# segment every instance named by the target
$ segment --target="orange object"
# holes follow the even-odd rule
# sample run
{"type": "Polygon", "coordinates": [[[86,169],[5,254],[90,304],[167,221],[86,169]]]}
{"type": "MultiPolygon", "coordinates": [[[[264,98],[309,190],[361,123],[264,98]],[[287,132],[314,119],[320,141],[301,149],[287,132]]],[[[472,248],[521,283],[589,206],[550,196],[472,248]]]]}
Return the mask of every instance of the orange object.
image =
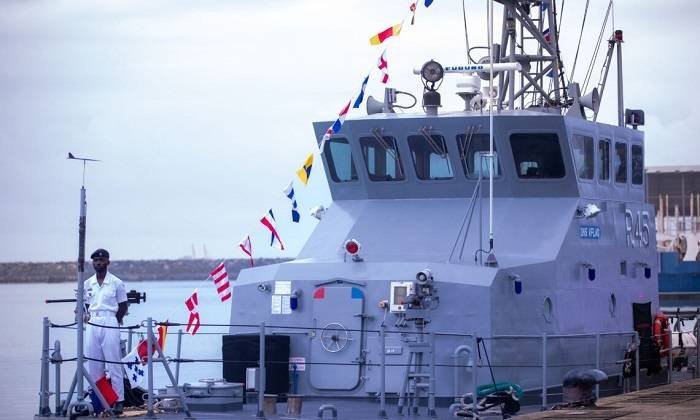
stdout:
{"type": "Polygon", "coordinates": [[[113,388],[109,379],[107,379],[104,375],[96,382],[96,386],[110,407],[117,401],[118,397],[113,388]]]}
{"type": "Polygon", "coordinates": [[[664,314],[660,312],[655,315],[653,330],[653,337],[654,341],[659,348],[661,357],[664,357],[668,355],[670,348],[670,340],[669,329],[670,327],[669,318],[664,314]]]}

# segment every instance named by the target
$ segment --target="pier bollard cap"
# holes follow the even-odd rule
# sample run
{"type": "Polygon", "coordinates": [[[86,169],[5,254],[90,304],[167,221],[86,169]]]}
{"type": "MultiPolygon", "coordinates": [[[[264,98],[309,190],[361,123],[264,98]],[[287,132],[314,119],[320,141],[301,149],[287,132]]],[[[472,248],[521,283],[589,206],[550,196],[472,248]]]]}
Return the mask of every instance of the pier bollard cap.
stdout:
{"type": "Polygon", "coordinates": [[[109,259],[109,253],[107,250],[100,248],[96,250],[91,254],[91,259],[101,258],[105,258],[109,259]]]}

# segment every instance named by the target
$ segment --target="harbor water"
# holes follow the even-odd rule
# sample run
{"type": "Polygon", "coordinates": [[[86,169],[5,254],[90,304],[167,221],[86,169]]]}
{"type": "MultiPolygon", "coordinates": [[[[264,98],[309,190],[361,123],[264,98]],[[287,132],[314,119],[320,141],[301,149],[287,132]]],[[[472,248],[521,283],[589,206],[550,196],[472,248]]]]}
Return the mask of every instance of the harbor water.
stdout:
{"type": "MultiPolygon", "coordinates": [[[[74,303],[45,304],[45,299],[75,298],[76,283],[59,283],[55,284],[0,284],[0,293],[3,303],[0,307],[2,338],[0,342],[0,370],[3,378],[0,382],[0,419],[19,419],[30,418],[38,412],[42,331],[42,318],[47,316],[53,324],[68,324],[74,321],[74,303]]],[[[229,323],[230,301],[221,303],[211,282],[191,281],[154,281],[150,282],[127,282],[127,289],[146,293],[147,301],[138,305],[131,305],[124,325],[138,324],[150,316],[158,321],[186,322],[188,313],[183,301],[192,293],[194,287],[199,287],[199,309],[202,323],[211,323],[225,324],[229,323]]],[[[203,326],[194,337],[183,333],[182,348],[182,357],[204,359],[221,359],[221,333],[226,333],[226,327],[209,327],[203,326]]],[[[194,383],[203,378],[222,378],[222,367],[220,363],[181,364],[180,383],[194,383]]],[[[64,359],[76,357],[75,329],[51,328],[49,341],[51,349],[55,340],[61,340],[61,354],[64,359]]],[[[61,373],[62,391],[68,390],[75,371],[75,362],[67,362],[62,365],[61,373]]],[[[178,327],[170,327],[165,349],[166,355],[175,357],[178,327]]],[[[155,365],[154,384],[162,387],[168,382],[167,375],[161,365],[155,365]]],[[[54,365],[50,369],[50,390],[55,388],[54,365]]],[[[50,399],[50,406],[53,411],[54,395],[50,399]]]]}

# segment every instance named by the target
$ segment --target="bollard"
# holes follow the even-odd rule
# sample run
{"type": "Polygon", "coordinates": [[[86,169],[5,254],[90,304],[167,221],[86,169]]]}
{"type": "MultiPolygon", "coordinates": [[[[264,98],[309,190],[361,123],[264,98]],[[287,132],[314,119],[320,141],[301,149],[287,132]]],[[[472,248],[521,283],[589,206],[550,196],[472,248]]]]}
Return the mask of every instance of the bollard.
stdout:
{"type": "Polygon", "coordinates": [[[278,394],[264,394],[264,398],[263,411],[266,416],[277,416],[277,402],[278,394]]]}
{"type": "Polygon", "coordinates": [[[48,317],[43,317],[42,340],[42,348],[40,382],[40,390],[39,397],[40,395],[39,408],[39,416],[50,416],[49,399],[49,333],[50,323],[48,317]]]}
{"type": "Polygon", "coordinates": [[[548,405],[547,402],[548,393],[547,388],[547,334],[543,332],[542,337],[542,393],[541,391],[542,406],[541,407],[543,411],[546,410],[548,405]]]}
{"type": "Polygon", "coordinates": [[[302,395],[294,394],[288,394],[287,397],[287,407],[286,416],[297,417],[301,415],[302,407],[302,395]]]}
{"type": "Polygon", "coordinates": [[[260,322],[259,343],[259,367],[258,372],[259,376],[258,385],[258,409],[257,418],[262,419],[266,419],[263,405],[264,397],[264,393],[266,388],[265,349],[265,322],[260,322]]]}
{"type": "Polygon", "coordinates": [[[386,411],[386,394],[385,390],[386,384],[386,346],[385,342],[386,338],[386,327],[383,323],[380,327],[380,408],[378,414],[378,418],[384,419],[388,418],[386,411]]]}
{"type": "Polygon", "coordinates": [[[62,359],[60,341],[56,340],[54,345],[54,349],[53,353],[51,357],[52,361],[55,365],[55,415],[58,416],[60,415],[62,407],[61,402],[61,378],[60,371],[62,359]]]}

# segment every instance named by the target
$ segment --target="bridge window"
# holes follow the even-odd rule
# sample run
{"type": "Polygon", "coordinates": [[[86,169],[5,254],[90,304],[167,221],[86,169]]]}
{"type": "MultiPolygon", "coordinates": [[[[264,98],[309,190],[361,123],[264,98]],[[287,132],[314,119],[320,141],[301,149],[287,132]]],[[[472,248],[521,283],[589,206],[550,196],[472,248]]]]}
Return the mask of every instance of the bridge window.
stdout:
{"type": "Polygon", "coordinates": [[[593,179],[594,171],[594,145],[592,137],[574,134],[572,143],[573,143],[574,160],[577,170],[578,177],[581,179],[593,179]]]}
{"type": "Polygon", "coordinates": [[[561,178],[565,176],[565,170],[558,137],[555,133],[517,133],[510,136],[510,141],[517,172],[519,177],[529,179],[556,178],[561,178]]]}
{"type": "Polygon", "coordinates": [[[615,142],[615,147],[614,169],[615,173],[615,181],[618,183],[627,183],[627,147],[626,143],[615,142]]]}
{"type": "MultiPolygon", "coordinates": [[[[489,160],[487,156],[490,150],[489,141],[489,134],[462,134],[457,136],[460,158],[465,175],[469,178],[478,178],[480,174],[485,178],[489,176],[489,160]]],[[[499,177],[501,172],[495,145],[494,143],[494,177],[499,177]]]]}
{"type": "Polygon", "coordinates": [[[356,181],[358,178],[355,166],[352,157],[350,145],[346,139],[342,138],[332,138],[327,141],[324,152],[331,177],[335,182],[347,182],[356,181]]]}
{"type": "Polygon", "coordinates": [[[599,142],[598,153],[599,151],[599,164],[598,179],[602,181],[609,181],[610,177],[610,140],[606,139],[600,139],[599,142]]]}
{"type": "Polygon", "coordinates": [[[408,136],[408,141],[417,177],[423,180],[439,180],[452,179],[453,175],[452,168],[448,158],[447,147],[443,136],[437,135],[431,135],[427,137],[423,135],[408,136]]]}
{"type": "Polygon", "coordinates": [[[370,180],[375,181],[393,181],[404,180],[405,178],[396,141],[393,137],[386,136],[382,137],[379,136],[375,137],[364,137],[360,139],[360,143],[367,168],[370,180]]]}
{"type": "Polygon", "coordinates": [[[643,173],[644,163],[643,150],[642,146],[638,145],[631,145],[631,160],[632,180],[632,184],[639,185],[643,184],[643,173]]]}

